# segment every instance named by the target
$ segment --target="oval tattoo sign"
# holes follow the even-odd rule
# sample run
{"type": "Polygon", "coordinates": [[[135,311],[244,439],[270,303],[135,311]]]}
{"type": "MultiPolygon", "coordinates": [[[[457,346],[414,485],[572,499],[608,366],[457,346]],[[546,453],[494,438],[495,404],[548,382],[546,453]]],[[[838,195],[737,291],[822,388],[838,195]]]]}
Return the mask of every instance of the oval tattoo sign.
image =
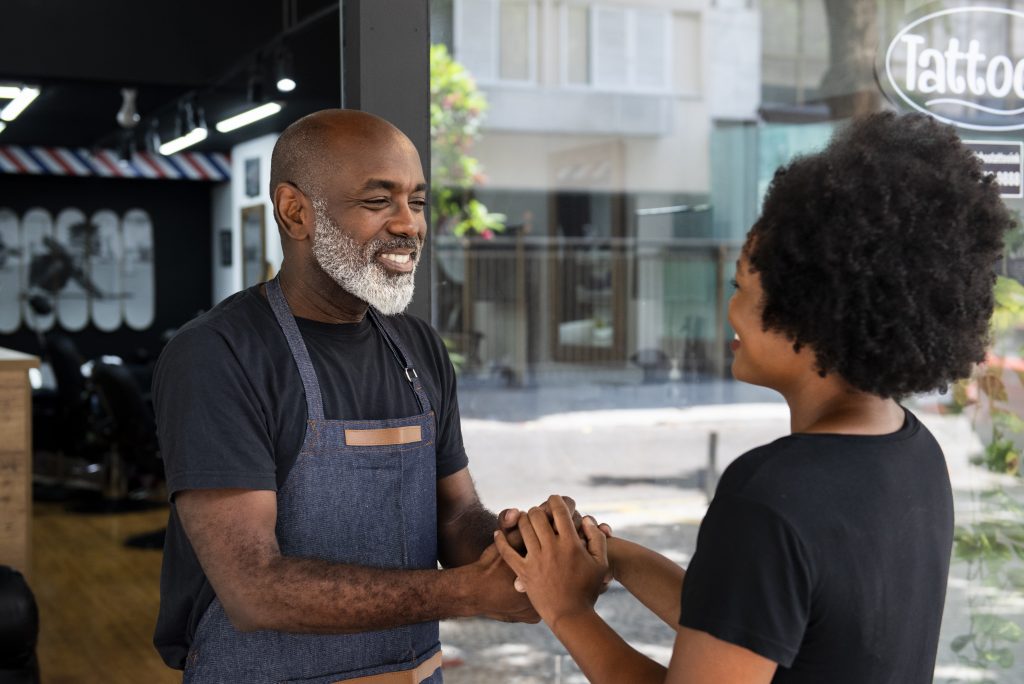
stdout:
{"type": "Polygon", "coordinates": [[[892,100],[964,129],[987,131],[1007,131],[1024,129],[1024,45],[1011,37],[1024,30],[1024,13],[1004,8],[967,6],[929,12],[912,20],[888,43],[879,79],[892,100]]]}

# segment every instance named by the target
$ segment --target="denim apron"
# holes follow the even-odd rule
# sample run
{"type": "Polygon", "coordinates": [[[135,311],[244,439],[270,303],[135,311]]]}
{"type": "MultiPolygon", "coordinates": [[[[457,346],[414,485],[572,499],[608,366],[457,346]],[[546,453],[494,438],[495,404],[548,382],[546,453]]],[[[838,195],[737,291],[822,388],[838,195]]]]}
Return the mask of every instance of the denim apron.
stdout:
{"type": "MultiPolygon", "coordinates": [[[[323,559],[333,562],[383,568],[428,569],[437,568],[435,420],[429,401],[401,343],[387,319],[370,308],[367,314],[396,358],[395,372],[404,374],[419,403],[421,414],[407,418],[365,421],[325,420],[320,388],[309,354],[276,278],[266,285],[269,302],[288,342],[304,386],[308,418],[304,442],[293,468],[277,494],[278,510],[276,532],[282,555],[323,559]]],[[[340,635],[298,634],[273,631],[239,632],[232,627],[219,601],[215,598],[200,620],[186,662],[184,682],[194,684],[233,682],[297,682],[321,684],[413,668],[437,653],[440,647],[437,621],[377,631],[340,635]]],[[[442,683],[440,668],[422,682],[442,683]]]]}

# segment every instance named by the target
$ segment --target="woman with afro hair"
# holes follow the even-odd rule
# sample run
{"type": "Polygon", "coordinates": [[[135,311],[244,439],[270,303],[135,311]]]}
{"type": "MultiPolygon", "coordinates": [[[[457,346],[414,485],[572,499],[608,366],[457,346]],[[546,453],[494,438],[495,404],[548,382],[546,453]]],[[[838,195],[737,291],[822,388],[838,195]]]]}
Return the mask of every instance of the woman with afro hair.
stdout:
{"type": "Polygon", "coordinates": [[[528,554],[520,556],[498,532],[495,542],[539,613],[592,682],[911,684],[932,682],[952,544],[953,506],[946,461],[933,436],[899,401],[913,393],[941,389],[967,374],[983,358],[993,303],[994,268],[1011,221],[993,180],[950,128],[924,116],[879,113],[849,124],[818,154],[802,157],[778,170],[739,259],[728,319],[735,331],[733,373],[737,379],[775,389],[783,395],[791,412],[791,434],[742,455],[726,469],[700,528],[695,552],[686,572],[657,553],[616,537],[588,517],[578,538],[562,500],[552,497],[553,525],[539,508],[518,516],[528,554]],[[627,645],[594,611],[593,605],[609,570],[631,593],[677,631],[668,671],[627,645]]]}

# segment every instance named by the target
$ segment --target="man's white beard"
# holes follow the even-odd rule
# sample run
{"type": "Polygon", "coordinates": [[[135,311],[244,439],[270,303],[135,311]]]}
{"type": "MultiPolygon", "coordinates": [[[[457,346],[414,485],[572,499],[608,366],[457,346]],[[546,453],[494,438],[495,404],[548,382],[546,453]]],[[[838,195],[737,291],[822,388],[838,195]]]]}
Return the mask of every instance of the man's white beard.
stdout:
{"type": "Polygon", "coordinates": [[[327,212],[326,202],[318,198],[313,201],[315,216],[315,231],[312,253],[318,265],[343,289],[369,304],[384,315],[395,315],[405,310],[411,301],[414,291],[415,261],[412,272],[392,275],[376,259],[377,255],[399,247],[411,248],[417,251],[417,262],[421,244],[411,238],[396,238],[392,240],[373,240],[362,246],[342,231],[337,223],[327,212]]]}

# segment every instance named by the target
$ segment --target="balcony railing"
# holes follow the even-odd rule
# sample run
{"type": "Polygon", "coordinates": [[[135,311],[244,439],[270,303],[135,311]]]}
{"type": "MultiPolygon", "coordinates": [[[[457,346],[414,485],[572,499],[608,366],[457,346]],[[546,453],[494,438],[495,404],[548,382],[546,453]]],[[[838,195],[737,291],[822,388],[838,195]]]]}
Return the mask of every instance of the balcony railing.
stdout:
{"type": "Polygon", "coordinates": [[[741,242],[700,239],[575,238],[517,235],[467,239],[439,238],[436,244],[438,327],[460,357],[467,372],[496,371],[513,384],[525,383],[548,371],[574,369],[632,369],[642,380],[653,381],[689,376],[723,376],[729,359],[726,313],[728,283],[741,242]]]}

